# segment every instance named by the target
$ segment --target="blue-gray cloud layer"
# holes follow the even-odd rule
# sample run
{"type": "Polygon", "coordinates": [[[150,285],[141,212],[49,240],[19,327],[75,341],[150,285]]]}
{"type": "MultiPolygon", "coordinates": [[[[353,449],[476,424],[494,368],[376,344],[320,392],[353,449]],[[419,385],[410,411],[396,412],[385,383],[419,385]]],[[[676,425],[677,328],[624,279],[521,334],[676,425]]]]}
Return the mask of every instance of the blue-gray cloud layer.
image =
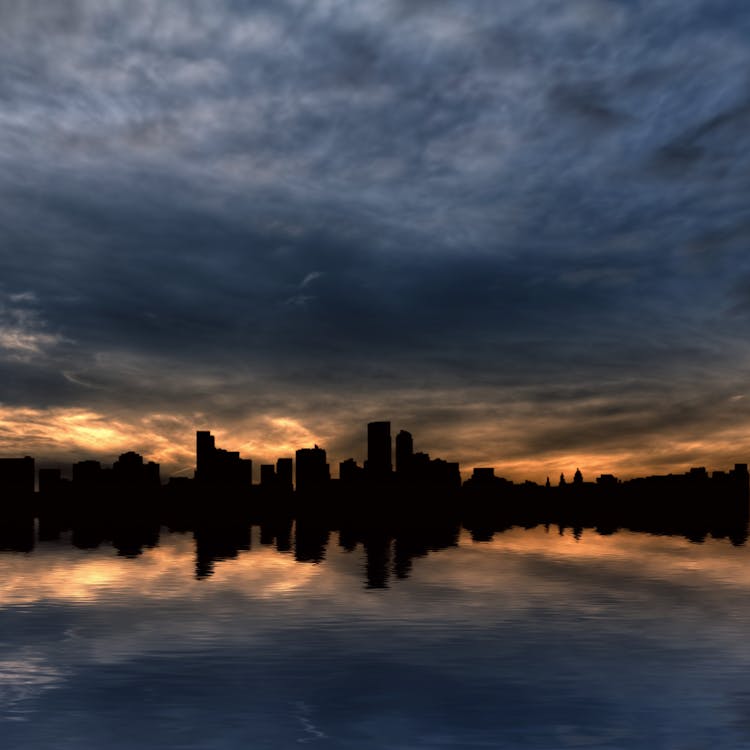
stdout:
{"type": "Polygon", "coordinates": [[[75,1],[51,3],[0,0],[0,373],[5,405],[127,407],[166,411],[201,409],[214,415],[257,408],[311,417],[320,408],[366,415],[399,406],[398,392],[440,393],[439,404],[410,402],[408,417],[427,424],[479,401],[499,419],[508,400],[522,400],[560,417],[571,403],[586,409],[587,430],[575,425],[518,436],[519,452],[591,445],[615,435],[620,443],[682,424],[702,435],[747,417],[743,396],[749,367],[746,333],[750,311],[750,11],[741,0],[527,0],[515,2],[231,2],[75,1]],[[611,409],[630,409],[613,423],[611,409]]]}

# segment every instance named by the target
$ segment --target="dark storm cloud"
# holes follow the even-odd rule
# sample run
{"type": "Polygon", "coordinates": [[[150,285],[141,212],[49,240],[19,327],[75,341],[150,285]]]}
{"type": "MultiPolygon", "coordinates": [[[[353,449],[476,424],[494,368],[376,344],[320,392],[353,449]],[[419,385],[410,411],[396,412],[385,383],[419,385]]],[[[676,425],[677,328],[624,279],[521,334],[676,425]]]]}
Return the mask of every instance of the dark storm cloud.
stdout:
{"type": "Polygon", "coordinates": [[[577,387],[630,412],[621,418],[587,412],[587,429],[528,422],[527,450],[552,450],[557,441],[578,447],[637,439],[638,431],[697,424],[735,392],[748,367],[738,280],[750,271],[745,236],[750,147],[747,125],[750,14],[741,2],[627,3],[612,0],[434,3],[97,2],[27,3],[0,1],[0,296],[0,337],[5,407],[95,407],[105,413],[138,410],[223,416],[266,410],[341,429],[344,419],[392,408],[439,437],[435,422],[449,411],[495,415],[513,398],[565,419],[568,389],[577,387]],[[675,412],[704,393],[704,406],[675,421],[675,412]],[[618,389],[623,382],[640,384],[633,394],[618,389]]]}

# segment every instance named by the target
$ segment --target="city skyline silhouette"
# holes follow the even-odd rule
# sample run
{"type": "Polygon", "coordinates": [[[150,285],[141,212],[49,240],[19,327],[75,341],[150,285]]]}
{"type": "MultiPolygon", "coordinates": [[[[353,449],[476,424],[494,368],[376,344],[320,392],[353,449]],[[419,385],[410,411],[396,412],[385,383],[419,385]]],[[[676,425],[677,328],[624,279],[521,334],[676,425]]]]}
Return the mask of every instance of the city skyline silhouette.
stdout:
{"type": "Polygon", "coordinates": [[[122,454],[109,469],[90,459],[74,463],[69,479],[58,469],[40,468],[36,490],[33,457],[0,459],[0,548],[29,551],[34,545],[36,521],[40,539],[53,540],[70,531],[73,545],[86,548],[110,541],[121,555],[138,555],[144,547],[157,545],[161,529],[193,533],[196,543],[196,577],[209,578],[215,561],[234,557],[250,545],[250,526],[259,525],[262,544],[275,544],[279,552],[293,551],[297,562],[321,562],[332,534],[338,531],[340,547],[350,551],[361,543],[366,553],[367,587],[382,588],[392,573],[397,578],[407,576],[413,559],[440,547],[455,546],[462,527],[477,541],[487,541],[513,526],[570,528],[577,539],[585,528],[606,536],[621,530],[680,536],[698,543],[707,537],[728,538],[734,545],[746,544],[750,511],[750,481],[747,464],[739,463],[727,471],[694,468],[687,472],[622,481],[607,473],[587,482],[578,468],[568,482],[562,474],[556,484],[515,483],[498,476],[492,468],[476,467],[463,483],[458,465],[415,450],[413,434],[401,429],[393,441],[390,422],[380,421],[367,424],[367,457],[361,466],[353,458],[340,462],[338,478],[332,478],[325,449],[316,445],[260,467],[260,483],[253,484],[252,460],[216,445],[215,437],[207,430],[197,430],[194,477],[172,477],[162,484],[158,465],[131,451],[122,454]]]}
{"type": "MultiPolygon", "coordinates": [[[[473,467],[469,476],[463,481],[459,462],[448,461],[414,449],[414,438],[409,431],[401,429],[393,440],[390,421],[376,421],[367,423],[366,457],[361,466],[353,456],[338,463],[338,477],[334,478],[327,460],[327,450],[317,445],[297,448],[293,456],[279,456],[275,464],[261,464],[255,473],[252,457],[241,457],[240,452],[216,447],[216,437],[209,430],[196,430],[195,435],[195,466],[192,479],[198,485],[209,485],[249,489],[256,485],[261,488],[306,491],[337,481],[352,485],[362,484],[375,485],[398,478],[402,483],[419,483],[451,489],[461,486],[495,488],[516,485],[513,481],[496,475],[496,467],[473,467]],[[254,475],[259,477],[260,482],[254,482],[254,475]],[[302,488],[298,484],[301,473],[302,488]]],[[[152,487],[163,485],[159,464],[130,449],[118,457],[108,470],[99,460],[89,459],[73,462],[68,478],[58,468],[40,468],[37,476],[34,457],[0,457],[0,491],[27,493],[51,487],[56,481],[71,481],[81,486],[99,484],[126,488],[130,486],[152,487]]],[[[688,479],[710,479],[718,483],[738,475],[743,483],[747,467],[747,463],[735,463],[734,469],[709,471],[704,467],[692,467],[681,475],[688,479]]],[[[544,486],[585,485],[582,470],[577,466],[571,478],[566,480],[564,471],[553,482],[548,475],[544,486]]],[[[596,484],[607,487],[623,482],[610,472],[595,477],[596,484]]],[[[625,484],[680,476],[671,470],[667,475],[651,475],[625,480],[625,484]]],[[[178,484],[190,478],[173,474],[166,482],[178,484]]],[[[531,486],[539,484],[526,478],[521,484],[531,486]]]]}

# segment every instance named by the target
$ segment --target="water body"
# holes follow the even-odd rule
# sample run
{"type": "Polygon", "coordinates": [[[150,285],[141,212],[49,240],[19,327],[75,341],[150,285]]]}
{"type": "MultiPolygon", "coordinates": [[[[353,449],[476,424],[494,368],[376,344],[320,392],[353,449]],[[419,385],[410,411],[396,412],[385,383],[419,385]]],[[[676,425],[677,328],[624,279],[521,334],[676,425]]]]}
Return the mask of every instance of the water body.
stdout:
{"type": "Polygon", "coordinates": [[[624,532],[603,536],[591,530],[511,529],[478,543],[462,530],[454,544],[402,562],[392,542],[367,554],[362,544],[346,550],[332,532],[317,562],[295,560],[294,538],[288,551],[263,543],[255,526],[238,552],[197,562],[194,535],[162,532],[156,545],[125,557],[109,544],[79,550],[67,538],[35,543],[30,552],[5,551],[0,554],[0,736],[4,747],[19,750],[129,748],[389,748],[747,748],[750,741],[750,550],[720,538],[694,543],[684,538],[624,532]]]}

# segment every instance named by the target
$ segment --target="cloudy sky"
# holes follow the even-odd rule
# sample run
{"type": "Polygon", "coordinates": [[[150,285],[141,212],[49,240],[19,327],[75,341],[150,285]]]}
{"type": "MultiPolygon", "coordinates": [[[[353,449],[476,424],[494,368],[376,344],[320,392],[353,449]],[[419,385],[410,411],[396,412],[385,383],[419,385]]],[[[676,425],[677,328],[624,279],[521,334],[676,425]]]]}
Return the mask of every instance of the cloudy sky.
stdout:
{"type": "Polygon", "coordinates": [[[193,430],[213,428],[223,445],[261,461],[319,442],[333,461],[364,456],[364,422],[382,418],[413,431],[417,448],[471,465],[494,465],[506,477],[536,479],[580,466],[586,476],[612,469],[622,476],[699,464],[715,468],[750,459],[750,8],[744,0],[377,0],[172,1],[168,0],[0,0],[0,454],[34,453],[41,463],[138,449],[165,464],[166,473],[192,470],[193,430]]]}

